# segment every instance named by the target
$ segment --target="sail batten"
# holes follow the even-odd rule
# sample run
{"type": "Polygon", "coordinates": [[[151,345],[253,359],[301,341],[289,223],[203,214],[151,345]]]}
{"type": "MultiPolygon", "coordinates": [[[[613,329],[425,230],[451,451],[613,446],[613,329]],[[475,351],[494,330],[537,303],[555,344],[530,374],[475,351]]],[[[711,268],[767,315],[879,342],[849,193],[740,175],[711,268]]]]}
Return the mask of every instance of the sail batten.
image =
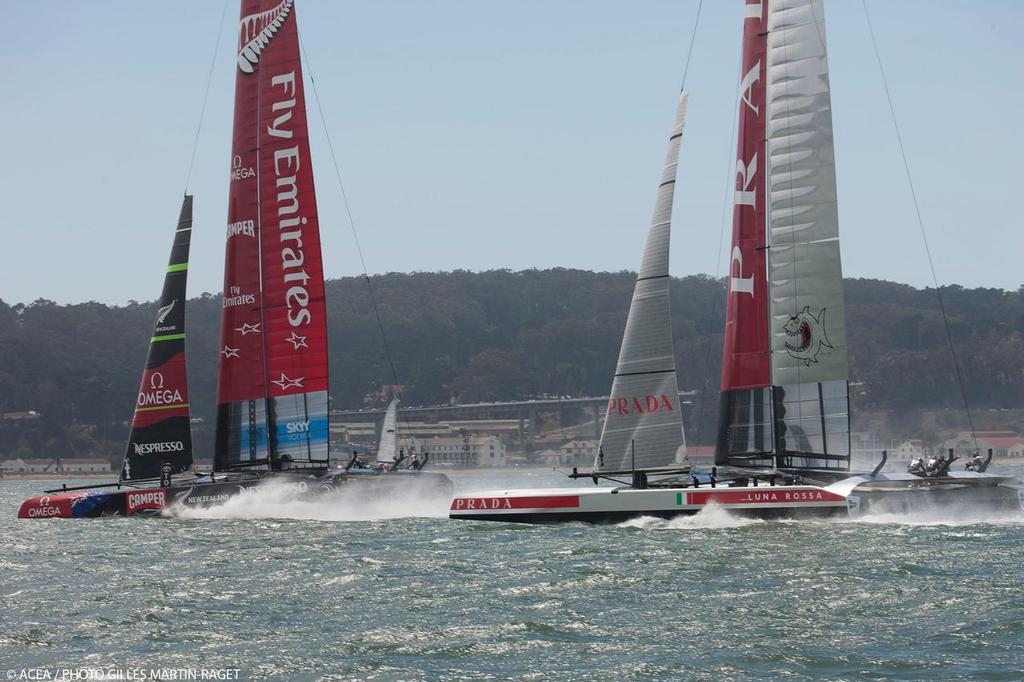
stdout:
{"type": "Polygon", "coordinates": [[[680,99],[657,192],[654,212],[651,220],[624,332],[598,453],[594,465],[595,470],[615,471],[633,468],[652,468],[681,462],[685,455],[685,442],[679,400],[671,326],[669,260],[671,217],[678,160],[685,118],[687,94],[683,92],[680,99]]]}
{"type": "Polygon", "coordinates": [[[193,198],[187,194],[183,200],[156,317],[145,368],[142,376],[130,433],[119,479],[125,481],[157,478],[163,473],[176,474],[187,470],[192,466],[193,458],[185,351],[185,311],[187,274],[191,232],[193,198]]]}

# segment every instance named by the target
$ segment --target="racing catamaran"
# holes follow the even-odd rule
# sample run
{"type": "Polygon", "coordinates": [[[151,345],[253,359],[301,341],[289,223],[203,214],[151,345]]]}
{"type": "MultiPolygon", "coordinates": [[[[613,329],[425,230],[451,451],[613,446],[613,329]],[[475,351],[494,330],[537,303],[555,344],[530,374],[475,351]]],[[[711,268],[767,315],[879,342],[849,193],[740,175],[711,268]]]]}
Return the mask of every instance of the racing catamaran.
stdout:
{"type": "Polygon", "coordinates": [[[118,490],[64,493],[68,488],[24,502],[21,516],[87,516],[157,510],[173,504],[210,505],[269,482],[286,484],[299,493],[334,490],[352,481],[381,482],[385,488],[415,479],[425,491],[448,495],[452,484],[443,474],[423,473],[420,467],[382,483],[392,470],[375,470],[371,475],[349,476],[346,468],[329,469],[328,364],[325,292],[315,191],[311,162],[294,0],[242,0],[239,29],[218,380],[214,474],[201,476],[180,476],[192,463],[184,357],[185,274],[191,221],[191,197],[186,197],[152,345],[118,490]],[[159,475],[161,486],[144,490],[119,490],[122,486],[154,481],[159,475]]]}
{"type": "Polygon", "coordinates": [[[185,348],[185,310],[188,263],[192,224],[193,196],[186,195],[183,200],[161,294],[145,367],[143,371],[130,432],[118,482],[99,486],[65,487],[25,501],[18,512],[21,518],[81,517],[137,514],[161,509],[168,503],[167,491],[162,487],[154,487],[158,480],[168,483],[174,475],[186,474],[193,464],[193,456],[185,348]]]}
{"type": "Polygon", "coordinates": [[[665,517],[696,513],[712,504],[731,511],[762,516],[851,515],[869,510],[899,513],[940,509],[961,503],[974,510],[1019,510],[1024,499],[1017,480],[985,472],[989,461],[976,456],[964,471],[951,471],[952,453],[906,473],[880,473],[885,457],[871,472],[851,474],[849,378],[839,241],[831,107],[822,0],[747,0],[745,4],[733,223],[715,468],[701,474],[684,466],[685,443],[678,408],[668,302],[669,221],[685,99],[681,103],[623,339],[599,453],[592,472],[574,472],[572,476],[617,481],[619,487],[491,491],[457,496],[450,507],[451,518],[533,522],[621,520],[644,515],[665,517]]]}

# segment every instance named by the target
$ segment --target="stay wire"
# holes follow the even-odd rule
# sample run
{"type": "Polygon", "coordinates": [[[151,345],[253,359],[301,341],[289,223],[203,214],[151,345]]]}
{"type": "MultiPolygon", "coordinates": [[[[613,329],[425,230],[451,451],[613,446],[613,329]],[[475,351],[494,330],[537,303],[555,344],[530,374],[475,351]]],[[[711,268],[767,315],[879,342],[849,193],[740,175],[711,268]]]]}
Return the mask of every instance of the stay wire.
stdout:
{"type": "Polygon", "coordinates": [[[190,161],[186,178],[184,195],[187,195],[194,166],[197,150],[211,86],[224,26],[229,0],[224,0],[215,46],[211,60],[209,71],[193,144],[190,161]]]}
{"type": "Polygon", "coordinates": [[[934,264],[908,161],[883,66],[878,45],[868,9],[866,0],[862,0],[862,5],[866,19],[881,79],[904,168],[917,219],[941,313],[960,391],[975,448],[979,448],[975,426],[958,357],[955,348],[954,340],[934,264]]]}
{"type": "Polygon", "coordinates": [[[684,69],[680,91],[685,91],[685,85],[693,51],[703,3],[703,0],[699,0],[697,11],[695,16],[694,23],[690,38],[689,45],[684,65],[684,69]]]}
{"type": "MultiPolygon", "coordinates": [[[[690,37],[689,44],[685,60],[680,91],[685,93],[686,87],[686,82],[690,65],[691,63],[703,5],[703,0],[698,0],[698,4],[690,37]]],[[[702,391],[701,412],[698,418],[698,433],[703,432],[703,421],[704,407],[706,400],[702,391]]],[[[706,376],[703,384],[707,384],[706,376]]],[[[713,306],[717,307],[717,300],[713,306]]],[[[710,357],[710,350],[708,354],[710,357]]]]}
{"type": "Polygon", "coordinates": [[[358,255],[363,271],[363,275],[380,334],[386,358],[392,377],[396,397],[401,398],[398,377],[377,301],[372,286],[358,236],[357,230],[333,145],[329,132],[323,108],[318,94],[312,69],[310,63],[309,54],[302,41],[301,32],[299,35],[300,48],[304,57],[306,69],[309,77],[318,111],[323,128],[336,177],[341,193],[358,255]]]}
{"type": "MultiPolygon", "coordinates": [[[[737,70],[736,87],[733,100],[734,104],[732,121],[729,130],[730,140],[728,144],[729,154],[724,187],[718,244],[714,282],[715,286],[708,318],[708,329],[712,329],[719,309],[719,300],[722,290],[718,285],[718,280],[721,273],[721,266],[725,240],[725,229],[729,215],[729,198],[734,192],[736,146],[738,142],[738,136],[736,136],[739,107],[740,77],[742,73],[742,60],[737,70]]],[[[701,440],[705,437],[705,424],[710,383],[709,371],[714,344],[713,336],[706,346],[701,404],[698,427],[701,440]]],[[[725,285],[726,293],[729,285],[727,273],[725,285]]]]}

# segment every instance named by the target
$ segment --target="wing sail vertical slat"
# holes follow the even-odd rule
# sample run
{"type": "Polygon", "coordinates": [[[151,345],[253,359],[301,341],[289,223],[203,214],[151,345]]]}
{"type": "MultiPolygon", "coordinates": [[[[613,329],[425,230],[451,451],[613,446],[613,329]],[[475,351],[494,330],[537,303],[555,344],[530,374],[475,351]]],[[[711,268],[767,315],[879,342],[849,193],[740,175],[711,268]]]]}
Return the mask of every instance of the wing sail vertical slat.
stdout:
{"type": "Polygon", "coordinates": [[[789,466],[827,466],[837,460],[805,456],[811,453],[849,458],[848,366],[842,272],[840,255],[831,102],[822,0],[771,0],[768,18],[767,129],[769,194],[768,203],[770,314],[777,455],[789,466]]]}
{"type": "Polygon", "coordinates": [[[716,464],[745,464],[772,451],[774,440],[771,412],[770,340],[769,335],[766,211],[767,178],[765,137],[767,56],[766,52],[767,0],[747,0],[744,15],[741,78],[737,105],[739,109],[732,240],[730,253],[718,431],[716,450],[716,464]]]}
{"type": "MultiPolygon", "coordinates": [[[[236,73],[234,114],[226,238],[222,320],[218,370],[215,469],[224,470],[239,465],[268,461],[269,444],[266,408],[266,373],[260,275],[260,253],[261,231],[259,172],[260,161],[258,157],[260,93],[258,75],[241,69],[236,73]]],[[[240,39],[259,29],[254,24],[263,12],[261,0],[241,0],[240,39]]]]}
{"type": "Polygon", "coordinates": [[[328,365],[325,293],[317,208],[309,141],[295,8],[280,19],[273,37],[263,48],[253,75],[260,81],[260,207],[262,235],[262,301],[265,330],[264,340],[273,456],[297,462],[328,462],[328,365]]]}

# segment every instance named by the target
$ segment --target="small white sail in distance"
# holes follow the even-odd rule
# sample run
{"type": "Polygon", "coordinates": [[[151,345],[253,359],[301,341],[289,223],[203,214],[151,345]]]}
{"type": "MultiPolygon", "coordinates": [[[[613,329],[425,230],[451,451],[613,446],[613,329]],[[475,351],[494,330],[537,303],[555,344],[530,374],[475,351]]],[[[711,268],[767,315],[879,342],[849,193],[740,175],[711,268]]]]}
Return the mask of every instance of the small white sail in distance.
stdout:
{"type": "Polygon", "coordinates": [[[377,462],[380,463],[392,464],[397,456],[397,408],[401,401],[397,398],[393,398],[387,408],[382,425],[381,433],[378,442],[377,462]]]}

